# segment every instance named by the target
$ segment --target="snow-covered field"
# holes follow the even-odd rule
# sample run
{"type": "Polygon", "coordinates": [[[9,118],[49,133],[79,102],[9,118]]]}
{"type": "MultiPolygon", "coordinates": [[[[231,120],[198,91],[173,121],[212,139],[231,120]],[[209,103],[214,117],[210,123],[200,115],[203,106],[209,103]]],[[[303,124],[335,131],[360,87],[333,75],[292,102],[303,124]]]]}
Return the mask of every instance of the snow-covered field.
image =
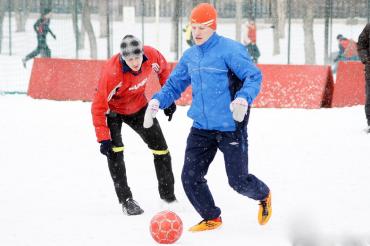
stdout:
{"type": "MultiPolygon", "coordinates": [[[[201,219],[191,206],[182,189],[180,178],[186,139],[192,122],[186,117],[187,107],[179,107],[171,123],[160,113],[159,118],[171,152],[176,183],[176,191],[180,204],[175,210],[183,220],[185,232],[177,245],[291,245],[292,237],[308,234],[307,238],[315,237],[325,241],[338,243],[325,245],[367,245],[363,244],[338,244],[351,240],[361,240],[370,244],[369,214],[370,136],[362,131],[365,121],[362,106],[348,108],[311,110],[295,109],[252,109],[249,127],[250,171],[262,179],[270,186],[273,196],[273,216],[268,225],[261,227],[257,222],[257,203],[236,193],[228,186],[222,156],[219,152],[211,167],[207,177],[217,205],[221,207],[224,224],[219,230],[201,233],[189,233],[186,229],[201,219]]],[[[135,198],[146,212],[141,216],[129,217],[123,215],[116,198],[105,158],[99,152],[99,146],[96,142],[90,114],[90,103],[35,100],[23,95],[0,96],[0,134],[1,138],[0,149],[0,245],[12,246],[19,245],[70,245],[156,245],[149,233],[149,222],[152,216],[163,209],[160,204],[151,153],[136,134],[125,125],[122,132],[126,146],[125,155],[129,182],[135,198]]]]}

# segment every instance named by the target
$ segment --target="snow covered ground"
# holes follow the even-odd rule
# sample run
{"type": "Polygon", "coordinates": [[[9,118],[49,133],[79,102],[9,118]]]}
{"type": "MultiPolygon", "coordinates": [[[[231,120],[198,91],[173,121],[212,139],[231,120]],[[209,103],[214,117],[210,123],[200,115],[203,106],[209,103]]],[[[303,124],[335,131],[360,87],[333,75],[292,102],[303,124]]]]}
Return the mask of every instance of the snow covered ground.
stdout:
{"type": "MultiPolygon", "coordinates": [[[[177,245],[291,245],[294,237],[303,236],[307,239],[318,238],[327,243],[322,245],[370,245],[369,212],[370,136],[361,131],[365,125],[363,106],[347,108],[309,110],[297,109],[252,109],[249,127],[250,171],[262,179],[270,186],[273,196],[273,217],[267,226],[260,226],[257,222],[257,203],[236,193],[228,186],[222,156],[219,152],[211,167],[207,178],[217,204],[222,209],[223,225],[219,230],[201,233],[190,233],[185,230],[201,219],[188,202],[181,185],[180,178],[186,139],[192,122],[186,117],[187,107],[179,107],[171,123],[160,113],[159,118],[171,152],[176,183],[176,191],[180,204],[176,210],[184,223],[184,232],[177,245]],[[355,244],[357,239],[364,244],[355,244]]],[[[151,153],[135,133],[126,126],[122,130],[126,147],[125,153],[128,177],[135,198],[146,212],[141,216],[129,217],[123,215],[116,198],[105,158],[99,152],[99,146],[96,142],[90,114],[90,103],[35,100],[23,95],[6,95],[0,97],[0,140],[0,245],[12,246],[19,245],[70,245],[156,245],[149,233],[149,222],[152,216],[163,209],[160,205],[151,153]]],[[[319,245],[306,242],[304,245],[319,245]]]]}

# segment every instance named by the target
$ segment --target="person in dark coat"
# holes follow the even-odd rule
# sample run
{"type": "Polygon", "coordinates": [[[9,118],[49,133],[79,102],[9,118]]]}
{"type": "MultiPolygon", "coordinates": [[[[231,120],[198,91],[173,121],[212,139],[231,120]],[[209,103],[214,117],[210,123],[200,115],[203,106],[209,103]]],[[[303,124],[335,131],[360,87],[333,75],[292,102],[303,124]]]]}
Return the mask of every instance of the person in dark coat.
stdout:
{"type": "Polygon", "coordinates": [[[365,102],[365,113],[367,120],[367,125],[366,132],[370,134],[370,23],[368,23],[363,30],[359,36],[357,45],[358,51],[359,56],[361,61],[365,66],[365,93],[366,97],[365,102]]]}
{"type": "Polygon", "coordinates": [[[46,39],[48,33],[50,33],[53,38],[56,39],[56,35],[53,33],[49,27],[51,14],[51,9],[48,8],[43,10],[41,15],[40,17],[36,22],[33,27],[37,35],[37,46],[35,50],[30,53],[25,57],[22,60],[23,66],[26,67],[26,65],[27,61],[35,57],[40,54],[41,54],[42,57],[51,57],[51,51],[47,44],[46,39]]]}

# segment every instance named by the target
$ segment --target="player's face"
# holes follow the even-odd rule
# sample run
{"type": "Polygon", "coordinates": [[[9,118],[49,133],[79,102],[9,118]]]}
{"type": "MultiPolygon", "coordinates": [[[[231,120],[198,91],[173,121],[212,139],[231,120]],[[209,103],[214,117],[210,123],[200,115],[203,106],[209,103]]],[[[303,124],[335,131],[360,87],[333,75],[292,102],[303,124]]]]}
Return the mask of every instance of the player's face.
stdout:
{"type": "Polygon", "coordinates": [[[51,11],[50,13],[49,13],[45,15],[44,16],[45,19],[50,19],[52,15],[51,11]]]}
{"type": "Polygon", "coordinates": [[[125,59],[126,64],[132,69],[130,70],[136,71],[136,72],[140,70],[142,64],[143,58],[143,56],[141,55],[137,56],[130,56],[126,58],[125,59]]]}
{"type": "Polygon", "coordinates": [[[192,24],[192,33],[193,39],[196,45],[201,45],[207,41],[211,36],[214,32],[214,29],[211,28],[205,25],[199,24],[192,24]]]}

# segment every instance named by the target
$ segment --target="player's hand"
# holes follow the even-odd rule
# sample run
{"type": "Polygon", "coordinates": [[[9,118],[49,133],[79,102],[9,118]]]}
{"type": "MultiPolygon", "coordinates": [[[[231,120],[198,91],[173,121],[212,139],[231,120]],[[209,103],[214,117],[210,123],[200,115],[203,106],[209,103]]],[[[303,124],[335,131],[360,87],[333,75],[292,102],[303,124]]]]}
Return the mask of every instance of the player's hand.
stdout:
{"type": "Polygon", "coordinates": [[[159,109],[159,102],[157,99],[153,99],[149,101],[148,106],[145,113],[144,118],[143,127],[146,128],[150,128],[153,124],[153,118],[155,118],[157,113],[159,109]]]}
{"type": "Polygon", "coordinates": [[[111,140],[104,140],[100,142],[100,151],[101,153],[109,158],[112,153],[113,149],[112,151],[112,145],[111,140]]]}
{"type": "Polygon", "coordinates": [[[176,110],[176,104],[174,103],[172,103],[168,108],[164,109],[164,114],[169,117],[168,120],[169,121],[171,121],[173,115],[176,110]]]}
{"type": "Polygon", "coordinates": [[[233,114],[233,119],[238,122],[242,122],[243,121],[245,116],[248,109],[248,103],[244,98],[238,97],[232,101],[230,105],[230,109],[233,114]]]}

